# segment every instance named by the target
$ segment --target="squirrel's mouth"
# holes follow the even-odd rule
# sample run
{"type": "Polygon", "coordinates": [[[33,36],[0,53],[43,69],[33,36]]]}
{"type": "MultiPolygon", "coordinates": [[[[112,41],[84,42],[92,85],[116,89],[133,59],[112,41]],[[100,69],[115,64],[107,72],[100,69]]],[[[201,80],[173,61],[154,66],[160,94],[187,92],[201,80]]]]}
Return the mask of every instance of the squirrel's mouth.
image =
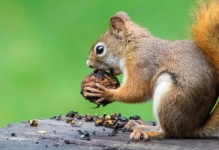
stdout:
{"type": "Polygon", "coordinates": [[[116,76],[120,75],[122,73],[120,71],[113,69],[100,69],[94,68],[93,70],[94,72],[98,70],[102,70],[110,73],[111,75],[116,76]]]}
{"type": "Polygon", "coordinates": [[[112,68],[106,64],[102,63],[100,65],[99,65],[94,66],[93,64],[93,69],[96,70],[103,70],[108,72],[114,76],[117,76],[123,73],[122,72],[119,68],[112,68]]]}
{"type": "Polygon", "coordinates": [[[118,69],[110,69],[109,72],[110,70],[110,74],[114,75],[112,76],[117,76],[123,73],[118,69]]]}

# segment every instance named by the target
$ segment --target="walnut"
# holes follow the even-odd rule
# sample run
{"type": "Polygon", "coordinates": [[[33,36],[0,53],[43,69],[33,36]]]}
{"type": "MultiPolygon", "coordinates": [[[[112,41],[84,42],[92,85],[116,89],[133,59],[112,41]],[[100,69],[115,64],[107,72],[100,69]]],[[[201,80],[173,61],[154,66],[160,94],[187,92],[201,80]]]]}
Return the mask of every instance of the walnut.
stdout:
{"type": "Polygon", "coordinates": [[[111,102],[106,100],[99,104],[96,103],[96,99],[97,101],[98,97],[92,97],[84,96],[83,94],[84,90],[85,92],[84,87],[90,87],[98,89],[96,88],[99,88],[95,86],[95,83],[97,83],[109,89],[114,89],[118,88],[120,84],[117,78],[111,74],[107,72],[100,70],[95,70],[94,72],[87,76],[85,78],[82,82],[81,87],[81,93],[85,98],[91,102],[97,104],[97,106],[97,108],[101,105],[105,106],[111,102]]]}

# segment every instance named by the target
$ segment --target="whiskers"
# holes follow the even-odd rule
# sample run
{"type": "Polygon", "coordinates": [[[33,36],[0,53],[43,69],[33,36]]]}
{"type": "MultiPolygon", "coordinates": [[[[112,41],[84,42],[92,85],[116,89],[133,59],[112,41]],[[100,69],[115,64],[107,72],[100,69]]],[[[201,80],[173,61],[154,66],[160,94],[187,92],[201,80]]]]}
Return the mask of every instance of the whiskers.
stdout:
{"type": "Polygon", "coordinates": [[[88,58],[84,57],[74,57],[77,59],[84,60],[88,60],[88,58]]]}

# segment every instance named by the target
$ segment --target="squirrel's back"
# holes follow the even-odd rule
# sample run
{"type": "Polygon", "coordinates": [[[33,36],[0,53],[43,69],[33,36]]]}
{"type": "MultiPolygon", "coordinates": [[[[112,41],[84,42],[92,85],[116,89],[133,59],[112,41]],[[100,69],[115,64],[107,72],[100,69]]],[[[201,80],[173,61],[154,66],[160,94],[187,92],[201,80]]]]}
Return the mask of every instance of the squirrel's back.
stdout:
{"type": "MultiPolygon", "coordinates": [[[[138,55],[137,59],[138,58],[141,60],[149,61],[154,65],[165,68],[170,71],[175,73],[184,76],[183,74],[188,77],[188,81],[196,75],[201,77],[208,76],[214,80],[215,80],[215,72],[212,66],[205,58],[205,57],[200,50],[193,41],[189,40],[180,40],[174,41],[162,40],[162,39],[151,36],[152,37],[146,39],[145,43],[147,43],[147,44],[143,46],[146,48],[140,48],[143,50],[137,50],[138,55]]],[[[142,64],[147,64],[147,62],[142,62],[142,64]]]]}

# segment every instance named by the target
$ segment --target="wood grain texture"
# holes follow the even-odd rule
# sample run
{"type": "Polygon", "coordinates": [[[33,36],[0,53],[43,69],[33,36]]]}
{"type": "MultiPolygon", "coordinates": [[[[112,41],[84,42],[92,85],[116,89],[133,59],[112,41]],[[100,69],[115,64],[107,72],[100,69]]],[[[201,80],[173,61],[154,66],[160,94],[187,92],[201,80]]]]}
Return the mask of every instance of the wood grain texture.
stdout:
{"type": "MultiPolygon", "coordinates": [[[[109,128],[103,127],[96,127],[93,122],[83,122],[82,127],[73,127],[69,124],[64,121],[64,117],[61,118],[63,119],[59,121],[54,119],[42,119],[38,120],[38,127],[31,127],[28,122],[26,122],[15,124],[11,124],[6,127],[0,129],[0,150],[18,150],[23,149],[32,150],[36,149],[55,150],[59,149],[66,150],[71,149],[80,150],[84,149],[89,150],[121,150],[125,149],[129,150],[134,149],[140,149],[138,150],[149,149],[147,150],[154,149],[158,150],[165,149],[173,150],[184,149],[218,149],[219,145],[219,139],[176,139],[154,140],[147,141],[145,142],[141,141],[139,142],[129,141],[129,133],[120,131],[114,136],[110,136],[113,130],[109,128]],[[90,140],[82,140],[80,133],[77,131],[80,130],[83,132],[87,131],[90,136],[90,140]],[[43,134],[38,132],[40,131],[47,131],[43,134]],[[15,136],[12,135],[14,132],[15,136]],[[92,133],[95,131],[95,134],[92,133]]],[[[76,122],[80,122],[79,120],[76,122]]]]}

